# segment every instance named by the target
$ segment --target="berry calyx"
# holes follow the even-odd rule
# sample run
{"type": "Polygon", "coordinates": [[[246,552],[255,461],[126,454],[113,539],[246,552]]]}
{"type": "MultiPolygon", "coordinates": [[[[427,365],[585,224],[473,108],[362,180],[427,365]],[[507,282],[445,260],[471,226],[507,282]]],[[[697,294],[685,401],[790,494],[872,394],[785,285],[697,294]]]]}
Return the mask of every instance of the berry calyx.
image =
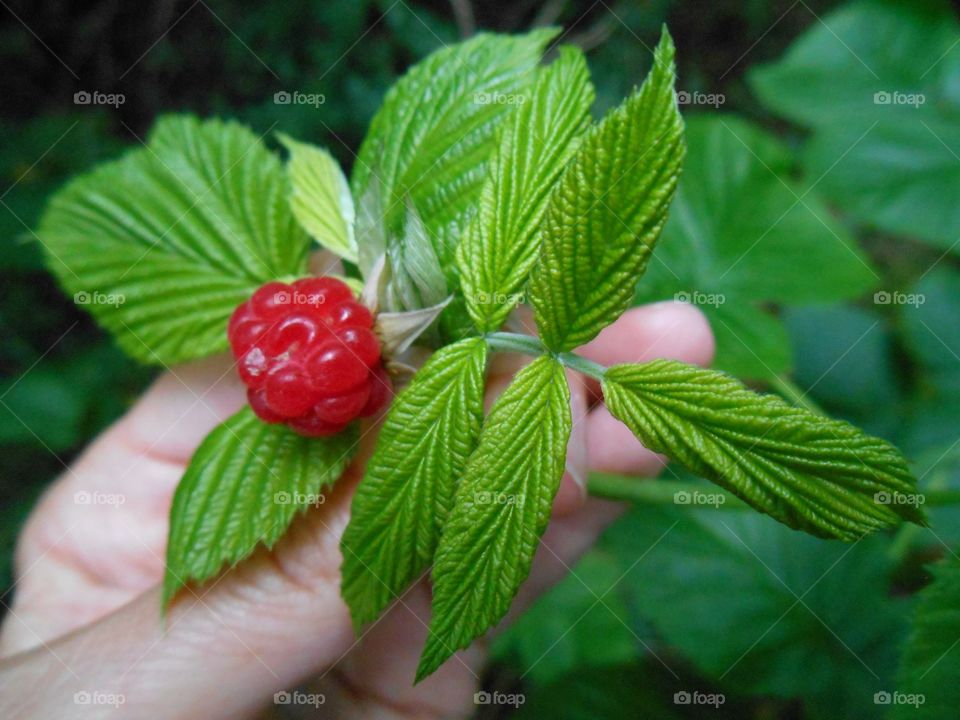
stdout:
{"type": "Polygon", "coordinates": [[[346,284],[332,277],[310,277],[290,283],[270,282],[257,289],[249,299],[236,308],[228,324],[228,336],[239,374],[248,389],[248,402],[259,418],[268,423],[285,423],[296,432],[307,437],[329,436],[338,432],[357,417],[370,417],[385,405],[390,395],[390,380],[382,365],[382,352],[379,340],[373,331],[374,320],[370,310],[360,303],[346,284]]]}

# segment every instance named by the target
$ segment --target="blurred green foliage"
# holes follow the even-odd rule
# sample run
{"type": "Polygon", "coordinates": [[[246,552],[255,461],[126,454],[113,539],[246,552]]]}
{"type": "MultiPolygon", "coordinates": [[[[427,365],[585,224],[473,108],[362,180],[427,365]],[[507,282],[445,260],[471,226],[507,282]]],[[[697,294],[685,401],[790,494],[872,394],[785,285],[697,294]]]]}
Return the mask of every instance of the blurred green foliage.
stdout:
{"type": "MultiPolygon", "coordinates": [[[[45,198],[68,177],[139,143],[158,114],[176,109],[239,118],[274,145],[275,130],[328,147],[347,168],[386,89],[410,63],[474,26],[503,32],[556,23],[587,50],[602,113],[643,77],[660,24],[667,21],[676,42],[691,152],[662,245],[638,289],[637,302],[677,297],[699,304],[710,317],[718,338],[718,365],[763,387],[788,391],[902,446],[931,499],[960,489],[960,234],[956,192],[960,177],[960,27],[948,2],[873,0],[852,2],[578,2],[560,0],[474,3],[472,21],[457,18],[456,3],[367,0],[271,4],[168,1],[145,6],[100,2],[81,7],[61,0],[33,3],[22,0],[0,9],[0,273],[0,442],[3,446],[0,586],[9,587],[12,544],[27,511],[43,488],[95,434],[126,408],[153,375],[125,358],[44,272],[32,231],[45,198]],[[75,105],[72,96],[80,90],[124,93],[125,102],[115,108],[75,105]],[[276,104],[279,91],[323,95],[318,105],[276,104]]],[[[492,691],[525,693],[518,717],[883,718],[892,707],[904,717],[943,718],[948,699],[932,697],[960,674],[955,608],[960,606],[956,564],[942,568],[934,585],[924,563],[954,555],[960,544],[960,504],[929,503],[930,529],[909,527],[848,546],[809,538],[742,510],[678,506],[669,502],[634,507],[570,573],[501,639],[485,686],[492,691]],[[674,693],[695,692],[725,696],[718,708],[675,702],[674,693]],[[929,693],[921,708],[883,704],[883,693],[929,693]],[[933,677],[924,671],[939,656],[933,677]]],[[[479,717],[505,717],[511,708],[484,704],[479,717]]]]}

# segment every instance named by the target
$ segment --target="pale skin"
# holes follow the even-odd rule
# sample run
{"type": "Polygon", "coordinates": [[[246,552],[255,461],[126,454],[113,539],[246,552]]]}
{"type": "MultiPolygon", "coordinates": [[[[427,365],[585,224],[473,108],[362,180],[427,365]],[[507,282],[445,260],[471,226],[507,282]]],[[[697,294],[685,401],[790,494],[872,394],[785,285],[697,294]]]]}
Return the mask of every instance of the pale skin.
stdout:
{"type": "MultiPolygon", "coordinates": [[[[212,358],[164,373],[124,417],[105,431],[44,494],[21,535],[16,556],[17,584],[0,635],[0,718],[100,717],[233,719],[272,716],[274,692],[298,686],[306,693],[322,693],[326,701],[319,712],[311,706],[298,708],[306,716],[349,718],[431,718],[468,716],[485,658],[483,639],[445,663],[437,673],[415,687],[411,685],[429,619],[429,583],[424,577],[357,640],[339,592],[340,536],[349,516],[349,502],[375,438],[375,427],[366,427],[358,457],[321,506],[297,518],[284,538],[270,552],[262,548],[241,564],[209,582],[187,588],[177,596],[165,625],[161,623],[160,590],[171,497],[190,457],[204,435],[244,403],[242,387],[226,358],[212,358]],[[101,693],[100,704],[76,704],[75,692],[101,693]],[[76,492],[98,493],[99,503],[78,503],[76,492]],[[124,698],[118,706],[108,704],[111,695],[124,698]]],[[[571,372],[573,428],[565,474],[534,567],[510,614],[514,615],[560,578],[620,510],[619,504],[587,498],[583,481],[591,470],[653,477],[665,460],[646,449],[594,399],[599,388],[571,372]]],[[[604,365],[666,357],[706,366],[713,359],[714,343],[707,321],[695,307],[677,303],[660,303],[630,310],[578,353],[604,365]]],[[[523,359],[503,354],[492,363],[487,402],[505,387],[523,359]]]]}

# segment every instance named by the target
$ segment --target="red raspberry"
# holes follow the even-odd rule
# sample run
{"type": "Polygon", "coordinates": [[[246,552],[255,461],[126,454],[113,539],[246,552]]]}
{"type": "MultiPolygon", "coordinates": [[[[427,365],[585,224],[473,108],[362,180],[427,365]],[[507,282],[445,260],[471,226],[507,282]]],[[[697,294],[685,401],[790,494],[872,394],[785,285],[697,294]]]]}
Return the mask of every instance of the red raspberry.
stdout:
{"type": "Polygon", "coordinates": [[[317,437],[335,434],[356,418],[374,415],[390,397],[390,380],[381,363],[381,345],[372,330],[374,321],[369,310],[355,299],[353,293],[345,283],[330,277],[312,277],[289,284],[274,282],[265,284],[235,310],[228,325],[228,336],[241,378],[248,388],[248,401],[259,418],[270,423],[285,423],[301,435],[317,437]]]}
{"type": "Polygon", "coordinates": [[[306,363],[315,386],[324,395],[339,395],[355,389],[360,385],[368,381],[369,370],[366,365],[338,336],[323,343],[306,363]]]}
{"type": "Polygon", "coordinates": [[[370,394],[367,403],[358,415],[361,417],[371,417],[381,410],[388,401],[392,391],[390,378],[385,369],[379,365],[371,371],[372,378],[370,385],[370,394]]]}

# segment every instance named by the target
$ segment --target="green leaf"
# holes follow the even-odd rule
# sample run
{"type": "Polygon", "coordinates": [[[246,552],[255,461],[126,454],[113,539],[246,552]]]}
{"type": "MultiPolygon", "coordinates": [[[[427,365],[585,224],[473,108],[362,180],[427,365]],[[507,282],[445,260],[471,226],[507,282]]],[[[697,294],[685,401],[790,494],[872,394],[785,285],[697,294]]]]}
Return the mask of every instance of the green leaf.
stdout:
{"type": "Polygon", "coordinates": [[[899,318],[915,369],[915,390],[910,399],[911,404],[904,441],[908,448],[915,450],[948,447],[957,441],[956,429],[960,421],[960,332],[957,321],[960,310],[960,273],[944,264],[931,270],[908,292],[900,294],[900,298],[908,301],[898,306],[899,318]]]}
{"type": "Polygon", "coordinates": [[[503,617],[530,568],[540,538],[549,520],[553,499],[564,472],[566,448],[571,429],[570,395],[563,367],[550,356],[542,356],[521,371],[494,404],[456,492],[453,508],[443,530],[433,569],[433,610],[430,631],[417,673],[417,682],[430,674],[457,649],[465,647],[503,617]]]}
{"type": "Polygon", "coordinates": [[[290,211],[282,164],[252,132],[236,124],[177,115],[159,121],[146,146],[75,180],[52,198],[36,232],[47,251],[49,266],[69,293],[115,336],[123,349],[136,359],[150,363],[170,364],[208,355],[227,348],[226,323],[234,308],[266,281],[305,271],[309,239],[299,228],[290,211]]]}
{"type": "Polygon", "coordinates": [[[914,480],[899,452],[887,442],[867,435],[848,423],[822,417],[789,405],[775,395],[757,395],[729,376],[670,360],[659,360],[643,364],[614,366],[606,372],[602,391],[610,412],[628,426],[647,448],[666,454],[690,470],[726,488],[757,509],[790,526],[818,536],[854,540],[865,533],[894,524],[902,518],[924,525],[914,480]]]}
{"type": "Polygon", "coordinates": [[[501,634],[494,639],[491,653],[495,662],[509,662],[537,687],[554,682],[565,676],[592,667],[630,662],[638,658],[638,648],[643,650],[638,637],[642,637],[644,642],[653,643],[652,630],[641,628],[639,632],[630,626],[634,620],[623,593],[626,588],[621,582],[624,570],[617,558],[605,551],[592,551],[576,564],[568,575],[541,597],[501,634]]]}
{"type": "Polygon", "coordinates": [[[295,140],[280,133],[279,138],[290,154],[288,169],[291,187],[290,204],[294,215],[300,224],[319,244],[355,264],[358,259],[357,244],[354,235],[355,212],[349,186],[336,160],[324,149],[295,140]]]}
{"type": "Polygon", "coordinates": [[[716,349],[715,366],[721,370],[742,378],[770,378],[790,370],[792,362],[790,340],[785,327],[779,317],[770,313],[767,309],[747,300],[739,300],[735,295],[723,294],[724,302],[716,305],[697,305],[707,317],[715,337],[716,349]]]}
{"type": "Polygon", "coordinates": [[[387,249],[388,274],[387,289],[387,307],[393,311],[416,310],[441,303],[448,295],[446,278],[425,226],[412,203],[407,209],[403,242],[391,244],[387,249]]]}
{"type": "Polygon", "coordinates": [[[960,670],[960,653],[957,649],[957,640],[960,636],[960,562],[955,557],[932,566],[934,581],[920,593],[912,624],[912,631],[902,657],[897,691],[905,695],[920,694],[925,700],[918,708],[908,702],[899,702],[893,710],[892,717],[898,720],[909,718],[928,720],[952,717],[960,703],[960,685],[956,682],[960,670]]]}
{"type": "Polygon", "coordinates": [[[684,152],[683,127],[674,92],[674,45],[665,28],[650,73],[641,88],[588,132],[549,199],[543,228],[541,254],[530,281],[530,297],[544,343],[554,351],[569,350],[590,340],[628,308],[663,224],[675,189],[684,152]]]}
{"type": "Polygon", "coordinates": [[[417,374],[411,384],[395,398],[378,438],[376,449],[353,499],[351,519],[342,539],[343,564],[342,592],[357,627],[371,621],[430,566],[439,539],[441,527],[453,502],[455,486],[476,443],[483,417],[483,398],[487,345],[483,338],[471,338],[440,349],[417,374]]]}
{"type": "Polygon", "coordinates": [[[688,665],[675,662],[677,656],[693,664],[699,675],[720,684],[730,705],[734,694],[803,700],[804,718],[876,718],[873,693],[890,688],[896,669],[898,645],[905,631],[904,600],[890,596],[889,538],[877,533],[851,546],[800,535],[760,514],[689,505],[666,507],[639,504],[608,531],[600,541],[601,550],[619,557],[621,583],[617,587],[637,615],[652,623],[662,641],[648,646],[677,672],[688,665]]]}
{"type": "Polygon", "coordinates": [[[296,434],[285,426],[262,423],[248,406],[210,433],[197,450],[177,489],[172,505],[163,598],[164,608],[176,591],[189,581],[203,581],[218,573],[224,565],[237,563],[249,555],[260,543],[270,548],[285,531],[296,513],[311,505],[323,502],[322,491],[338,479],[348,463],[356,442],[355,434],[349,431],[329,438],[306,438],[296,434]]]}
{"type": "Polygon", "coordinates": [[[782,324],[769,310],[770,303],[820,303],[858,296],[878,282],[877,274],[842,224],[836,220],[816,194],[807,194],[792,175],[796,169],[789,149],[773,136],[735,115],[694,117],[687,122],[686,137],[689,149],[679,187],[661,240],[638,289],[637,299],[644,302],[680,298],[695,304],[708,316],[717,338],[717,367],[740,377],[765,378],[784,372],[790,365],[790,345],[782,324]]]}
{"type": "Polygon", "coordinates": [[[960,134],[956,120],[960,107],[960,97],[956,80],[960,62],[953,52],[960,37],[960,26],[949,3],[933,0],[919,3],[859,2],[846,5],[813,24],[777,62],[755,68],[748,80],[765,105],[778,114],[815,130],[803,158],[810,176],[817,178],[822,193],[860,222],[893,232],[924,239],[944,249],[953,246],[960,214],[952,188],[960,184],[960,166],[950,149],[960,146],[960,134]]]}
{"type": "MultiPolygon", "coordinates": [[[[870,433],[886,437],[896,430],[901,400],[899,374],[893,360],[893,339],[888,325],[875,313],[852,307],[836,305],[828,306],[819,305],[787,310],[784,322],[789,330],[795,349],[796,364],[793,379],[801,389],[810,389],[810,397],[835,414],[839,414],[870,433]]],[[[914,454],[904,445],[902,433],[898,433],[898,443],[910,457],[914,454]]]]}
{"type": "Polygon", "coordinates": [[[590,108],[595,97],[583,53],[573,47],[563,47],[558,59],[551,65],[539,70],[529,99],[512,112],[503,124],[496,153],[490,164],[479,202],[479,210],[469,225],[457,250],[457,264],[468,310],[478,329],[484,332],[496,330],[518,302],[520,292],[537,257],[538,237],[550,192],[577,146],[579,137],[590,121],[590,108]]]}
{"type": "Polygon", "coordinates": [[[452,264],[452,253],[463,225],[475,208],[485,176],[486,164],[495,147],[495,130],[505,112],[527,93],[543,48],[556,33],[556,29],[542,29],[520,36],[480,34],[460,44],[445,46],[414,66],[388,93],[363,142],[351,180],[355,198],[362,198],[373,180],[380,183],[386,224],[394,236],[401,236],[405,205],[408,196],[423,218],[445,270],[452,264]]]}

